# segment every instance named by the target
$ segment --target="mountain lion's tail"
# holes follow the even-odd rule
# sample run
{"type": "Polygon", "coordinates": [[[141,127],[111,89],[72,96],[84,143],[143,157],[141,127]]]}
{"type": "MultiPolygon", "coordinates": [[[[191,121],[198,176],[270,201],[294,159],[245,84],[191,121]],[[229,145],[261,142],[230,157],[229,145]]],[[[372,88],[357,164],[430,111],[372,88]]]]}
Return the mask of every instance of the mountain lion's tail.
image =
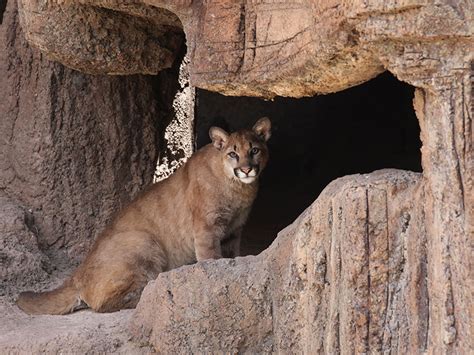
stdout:
{"type": "Polygon", "coordinates": [[[75,308],[81,304],[81,301],[79,296],[79,292],[74,286],[71,280],[67,280],[61,287],[51,291],[37,293],[33,292],[24,292],[20,294],[16,303],[20,309],[29,314],[53,314],[55,315],[71,313],[75,308]]]}

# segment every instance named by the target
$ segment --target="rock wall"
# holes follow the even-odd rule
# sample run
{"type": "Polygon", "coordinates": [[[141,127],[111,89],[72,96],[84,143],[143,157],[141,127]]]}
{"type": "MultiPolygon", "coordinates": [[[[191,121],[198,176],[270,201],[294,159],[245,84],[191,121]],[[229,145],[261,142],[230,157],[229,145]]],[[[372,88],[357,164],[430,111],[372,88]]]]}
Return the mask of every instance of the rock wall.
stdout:
{"type": "MultiPolygon", "coordinates": [[[[470,265],[473,206],[472,107],[473,1],[325,1],[263,2],[175,1],[148,0],[127,6],[117,0],[22,1],[21,17],[27,39],[50,57],[87,72],[118,74],[154,73],[170,64],[179,19],[186,35],[192,85],[230,95],[247,95],[271,98],[276,95],[299,97],[341,90],[367,80],[386,69],[417,88],[414,103],[421,128],[423,176],[419,177],[406,173],[387,173],[344,179],[331,185],[320,199],[260,257],[205,263],[164,274],[147,288],[131,327],[137,339],[152,343],[159,350],[232,349],[247,352],[262,351],[395,352],[468,353],[472,348],[472,287],[470,265]],[[130,35],[122,30],[130,24],[130,35]]],[[[10,118],[2,121],[2,132],[12,132],[11,127],[25,127],[11,135],[4,150],[2,189],[15,200],[30,201],[35,209],[63,204],[57,213],[97,213],[83,199],[91,197],[95,208],[100,195],[107,206],[118,205],[114,182],[123,170],[120,163],[135,141],[120,129],[138,111],[143,122],[150,107],[147,93],[147,79],[140,77],[86,77],[40,58],[28,62],[29,48],[17,44],[16,25],[8,18],[13,6],[9,0],[0,33],[7,50],[0,53],[1,91],[9,93],[0,107],[10,118]],[[104,150],[90,151],[93,161],[87,161],[89,145],[69,126],[78,115],[81,129],[98,134],[93,140],[111,140],[104,150]],[[80,181],[96,160],[101,168],[87,178],[96,184],[69,208],[63,197],[71,190],[89,190],[80,181]],[[113,112],[86,122],[78,109],[104,108],[113,112]],[[96,128],[103,122],[115,122],[117,130],[96,128]],[[33,170],[34,184],[19,172],[33,170]],[[16,147],[21,154],[11,160],[7,153],[16,147]],[[38,141],[57,145],[58,149],[45,149],[38,141]],[[88,84],[90,79],[101,89],[93,93],[88,84]],[[75,149],[68,150],[62,139],[71,140],[75,149]],[[50,117],[44,126],[35,117],[50,117]],[[82,103],[76,111],[67,108],[78,102],[82,103]],[[131,92],[145,92],[137,99],[131,92]],[[120,114],[125,109],[133,110],[125,116],[120,114]],[[83,154],[75,155],[84,146],[83,154]]],[[[60,232],[65,232],[65,223],[51,223],[46,237],[52,246],[60,232]]],[[[139,164],[127,180],[134,181],[147,164],[139,164]]],[[[58,220],[51,212],[45,219],[58,220]]],[[[139,159],[147,160],[140,154],[131,154],[139,159]]],[[[38,219],[40,228],[49,227],[38,219]]]]}
{"type": "Polygon", "coordinates": [[[142,75],[124,76],[86,75],[48,60],[38,51],[29,47],[18,21],[16,1],[8,1],[0,29],[0,91],[2,95],[0,129],[0,191],[2,202],[2,279],[8,285],[16,279],[30,279],[35,274],[43,274],[61,261],[56,260],[48,266],[47,258],[41,255],[40,250],[52,257],[74,262],[80,260],[104,225],[119,208],[152,180],[158,156],[160,124],[166,127],[167,115],[166,106],[171,106],[173,86],[165,84],[171,80],[176,86],[177,76],[158,79],[142,75]]]}

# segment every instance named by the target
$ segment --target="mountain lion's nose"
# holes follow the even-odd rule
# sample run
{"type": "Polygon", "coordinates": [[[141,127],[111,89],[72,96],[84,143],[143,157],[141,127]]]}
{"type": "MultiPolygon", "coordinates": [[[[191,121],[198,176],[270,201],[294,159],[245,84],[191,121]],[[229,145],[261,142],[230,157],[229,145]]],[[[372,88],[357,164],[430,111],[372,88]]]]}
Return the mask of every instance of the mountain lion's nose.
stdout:
{"type": "Polygon", "coordinates": [[[240,170],[246,174],[251,173],[249,172],[253,169],[250,167],[243,167],[239,168],[242,169],[240,170]]]}

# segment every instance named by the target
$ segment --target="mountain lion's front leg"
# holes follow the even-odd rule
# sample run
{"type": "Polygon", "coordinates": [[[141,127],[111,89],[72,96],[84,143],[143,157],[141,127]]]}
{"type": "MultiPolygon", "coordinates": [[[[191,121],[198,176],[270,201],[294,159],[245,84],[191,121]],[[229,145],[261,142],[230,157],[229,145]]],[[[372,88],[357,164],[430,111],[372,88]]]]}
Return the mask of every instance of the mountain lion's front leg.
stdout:
{"type": "Polygon", "coordinates": [[[203,225],[195,225],[194,232],[194,244],[196,257],[197,261],[209,259],[217,259],[222,258],[222,252],[220,240],[223,233],[223,229],[215,226],[203,225]]]}
{"type": "Polygon", "coordinates": [[[234,232],[227,237],[221,242],[222,252],[223,257],[228,258],[234,258],[238,256],[240,256],[240,250],[241,240],[242,228],[240,228],[234,232]]]}

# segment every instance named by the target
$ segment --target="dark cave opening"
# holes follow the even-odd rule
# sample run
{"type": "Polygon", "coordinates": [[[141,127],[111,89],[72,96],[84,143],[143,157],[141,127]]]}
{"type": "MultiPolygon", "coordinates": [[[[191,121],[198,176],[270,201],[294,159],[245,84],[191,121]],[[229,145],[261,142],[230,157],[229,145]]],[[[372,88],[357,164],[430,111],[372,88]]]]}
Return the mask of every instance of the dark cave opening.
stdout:
{"type": "Polygon", "coordinates": [[[260,180],[260,191],[244,231],[242,243],[242,255],[257,254],[269,246],[281,229],[290,224],[314,201],[327,184],[338,177],[359,173],[367,173],[384,168],[394,168],[421,172],[420,129],[412,104],[414,87],[399,81],[391,73],[385,72],[373,80],[352,88],[330,95],[296,99],[278,97],[271,101],[247,97],[229,97],[199,89],[196,90],[195,127],[197,148],[209,142],[208,131],[213,124],[230,131],[252,126],[259,117],[268,116],[272,121],[272,137],[269,142],[270,161],[260,180]]]}
{"type": "Polygon", "coordinates": [[[3,17],[5,10],[6,12],[7,0],[0,0],[0,26],[3,22],[3,17]]]}

